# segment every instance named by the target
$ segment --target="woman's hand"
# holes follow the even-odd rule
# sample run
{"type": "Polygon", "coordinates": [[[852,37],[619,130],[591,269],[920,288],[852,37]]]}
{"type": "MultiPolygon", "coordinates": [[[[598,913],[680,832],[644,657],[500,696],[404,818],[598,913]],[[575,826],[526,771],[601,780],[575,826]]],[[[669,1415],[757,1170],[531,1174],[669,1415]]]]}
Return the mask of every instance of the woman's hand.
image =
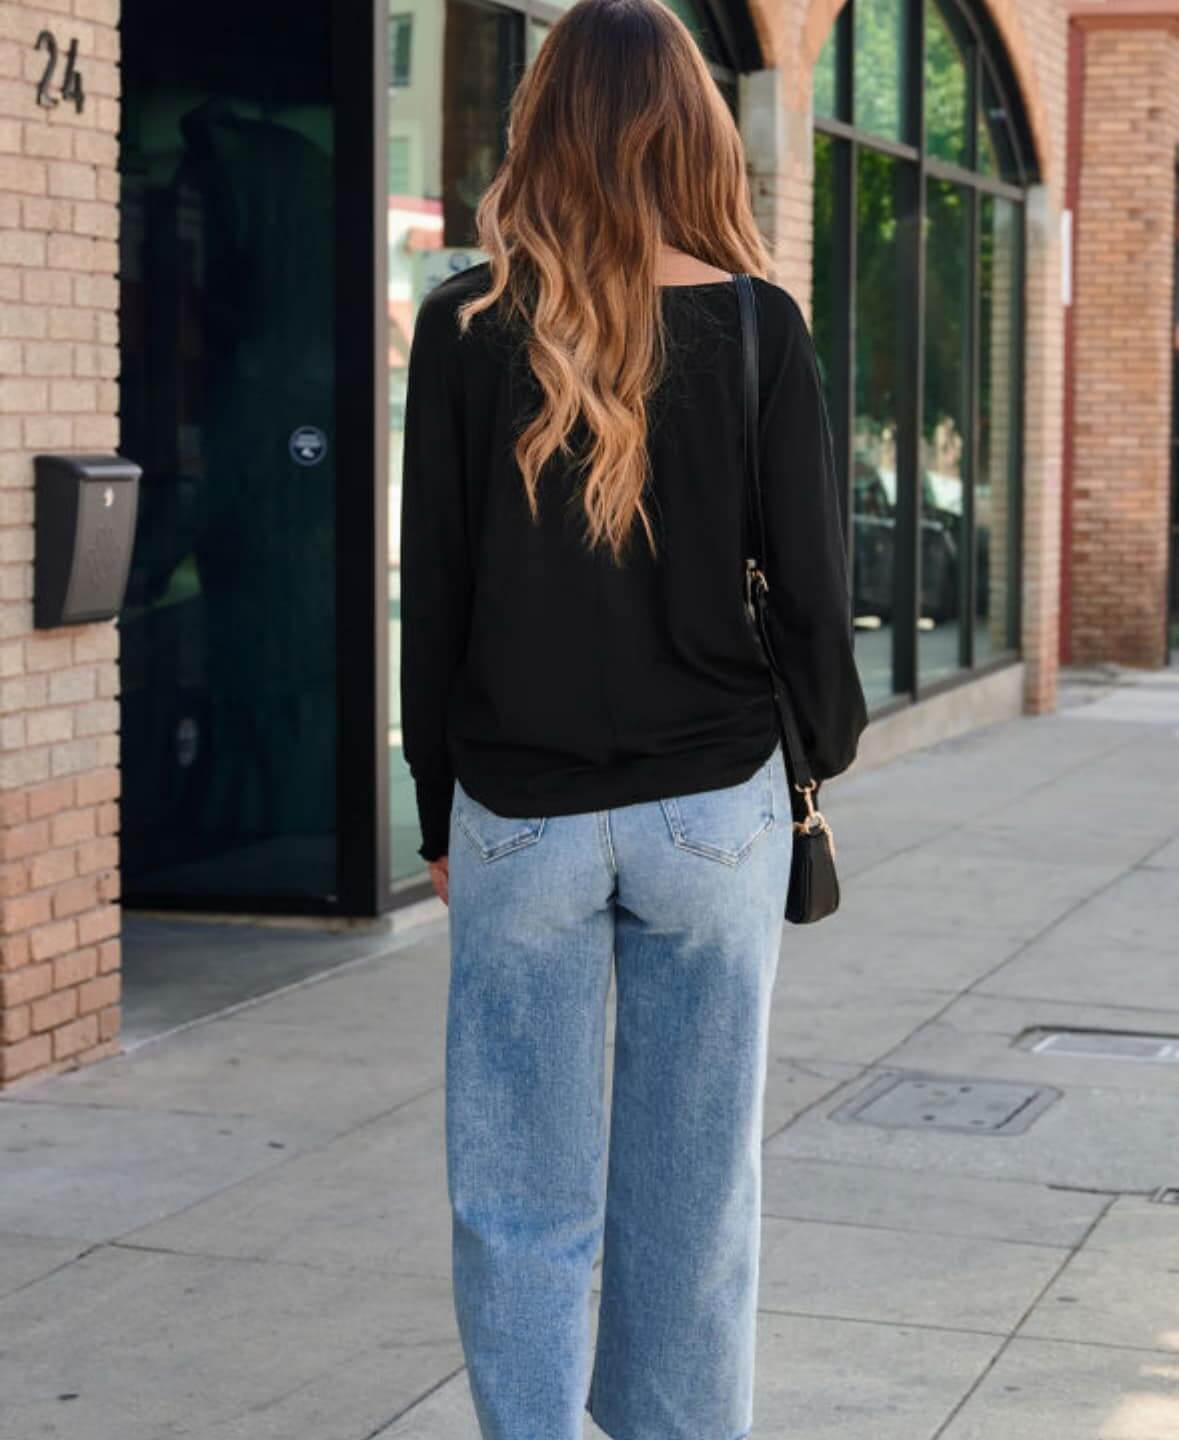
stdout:
{"type": "Polygon", "coordinates": [[[444,903],[448,905],[448,856],[444,856],[428,863],[428,869],[435,892],[444,903]]]}

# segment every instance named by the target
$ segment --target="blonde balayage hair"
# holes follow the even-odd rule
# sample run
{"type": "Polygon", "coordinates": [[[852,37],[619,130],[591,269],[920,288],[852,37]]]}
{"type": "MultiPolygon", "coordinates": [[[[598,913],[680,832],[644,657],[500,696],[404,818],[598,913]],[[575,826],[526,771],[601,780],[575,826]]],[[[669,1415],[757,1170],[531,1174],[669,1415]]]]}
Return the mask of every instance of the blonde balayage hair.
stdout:
{"type": "Polygon", "coordinates": [[[648,479],[647,404],[666,366],[664,319],[655,271],[661,243],[725,270],[768,276],[772,257],[754,221],[741,139],[733,119],[688,28],[661,0],[578,0],[553,26],[514,93],[509,112],[507,153],[476,211],[477,240],[489,257],[491,288],[461,305],[457,315],[464,333],[477,313],[493,306],[525,323],[528,361],[543,396],[540,408],[517,437],[514,450],[535,522],[540,471],[556,451],[573,460],[584,477],[581,492],[589,547],[605,543],[617,565],[637,515],[654,554],[655,540],[643,495],[648,479]],[[575,456],[571,436],[580,418],[587,436],[585,451],[575,456]]]}

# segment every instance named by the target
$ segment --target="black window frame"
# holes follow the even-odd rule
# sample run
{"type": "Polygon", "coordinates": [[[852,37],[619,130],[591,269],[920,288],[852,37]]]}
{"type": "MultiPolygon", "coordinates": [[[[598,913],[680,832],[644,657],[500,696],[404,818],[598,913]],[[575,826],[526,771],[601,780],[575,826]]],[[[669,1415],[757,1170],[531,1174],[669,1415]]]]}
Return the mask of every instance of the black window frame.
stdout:
{"type": "Polygon", "coordinates": [[[833,353],[822,357],[830,372],[829,403],[845,512],[849,573],[854,573],[854,498],[852,492],[855,438],[856,195],[857,151],[868,148],[903,161],[898,236],[904,292],[912,296],[912,324],[904,329],[898,363],[899,375],[894,610],[892,620],[892,694],[869,704],[871,718],[877,719],[1016,663],[1020,660],[1024,425],[1022,410],[1026,340],[1026,191],[1038,181],[1034,144],[1014,72],[997,30],[981,8],[962,0],[936,0],[972,40],[967,123],[968,167],[948,162],[927,152],[925,129],[925,0],[898,0],[905,47],[901,133],[918,138],[915,143],[890,139],[854,125],[854,0],[848,0],[834,21],[836,118],[812,112],[813,131],[833,140],[835,186],[834,287],[843,307],[833,318],[833,353]],[[926,195],[929,179],[943,179],[965,187],[970,195],[971,287],[968,326],[968,484],[964,486],[963,525],[965,558],[957,670],[922,683],[918,661],[921,499],[918,488],[924,383],[926,195]],[[980,218],[982,192],[1011,201],[1016,206],[1016,313],[1012,393],[1015,398],[1010,521],[1008,643],[978,665],[974,665],[976,539],[973,503],[979,444],[980,218]],[[979,108],[985,66],[1007,118],[1018,179],[1007,180],[976,169],[979,108]]]}

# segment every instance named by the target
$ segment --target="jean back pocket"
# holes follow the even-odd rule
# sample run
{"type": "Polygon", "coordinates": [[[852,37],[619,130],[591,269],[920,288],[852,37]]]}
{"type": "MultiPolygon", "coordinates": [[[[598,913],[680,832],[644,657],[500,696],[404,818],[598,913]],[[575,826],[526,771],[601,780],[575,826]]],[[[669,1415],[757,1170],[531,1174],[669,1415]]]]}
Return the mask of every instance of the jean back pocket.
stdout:
{"type": "Polygon", "coordinates": [[[772,828],[776,821],[772,765],[779,762],[779,750],[746,780],[731,786],[666,798],[660,801],[673,842],[681,849],[730,865],[740,864],[759,837],[772,828]]]}
{"type": "Polygon", "coordinates": [[[489,862],[538,842],[545,828],[545,818],[517,818],[501,816],[471,796],[456,779],[454,790],[454,818],[459,828],[483,861],[489,862]]]}

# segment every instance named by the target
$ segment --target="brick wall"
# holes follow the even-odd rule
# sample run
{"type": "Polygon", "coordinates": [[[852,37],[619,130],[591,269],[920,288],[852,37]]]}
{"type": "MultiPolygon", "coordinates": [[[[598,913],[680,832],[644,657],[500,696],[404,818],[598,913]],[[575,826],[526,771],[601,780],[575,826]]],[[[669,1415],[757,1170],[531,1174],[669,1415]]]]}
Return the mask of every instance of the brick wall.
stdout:
{"type": "Polygon", "coordinates": [[[1164,665],[1167,600],[1173,322],[1172,266],[1175,201],[1175,158],[1179,135],[1179,19],[1170,31],[1145,25],[1083,27],[1083,100],[1074,302],[1074,438],[1072,450],[1069,654],[1078,664],[1109,660],[1150,667],[1164,665]]]}
{"type": "Polygon", "coordinates": [[[117,631],[113,622],[45,631],[32,629],[33,455],[42,451],[115,450],[118,442],[117,250],[118,0],[48,0],[36,6],[0,0],[0,1086],[35,1070],[66,1068],[107,1055],[118,1047],[120,980],[118,857],[118,702],[117,631]],[[51,90],[60,100],[51,110],[37,104],[36,88],[48,56],[34,47],[41,29],[53,31],[61,47],[51,90]],[[85,97],[82,113],[59,95],[66,48],[75,36],[85,97]]]}

